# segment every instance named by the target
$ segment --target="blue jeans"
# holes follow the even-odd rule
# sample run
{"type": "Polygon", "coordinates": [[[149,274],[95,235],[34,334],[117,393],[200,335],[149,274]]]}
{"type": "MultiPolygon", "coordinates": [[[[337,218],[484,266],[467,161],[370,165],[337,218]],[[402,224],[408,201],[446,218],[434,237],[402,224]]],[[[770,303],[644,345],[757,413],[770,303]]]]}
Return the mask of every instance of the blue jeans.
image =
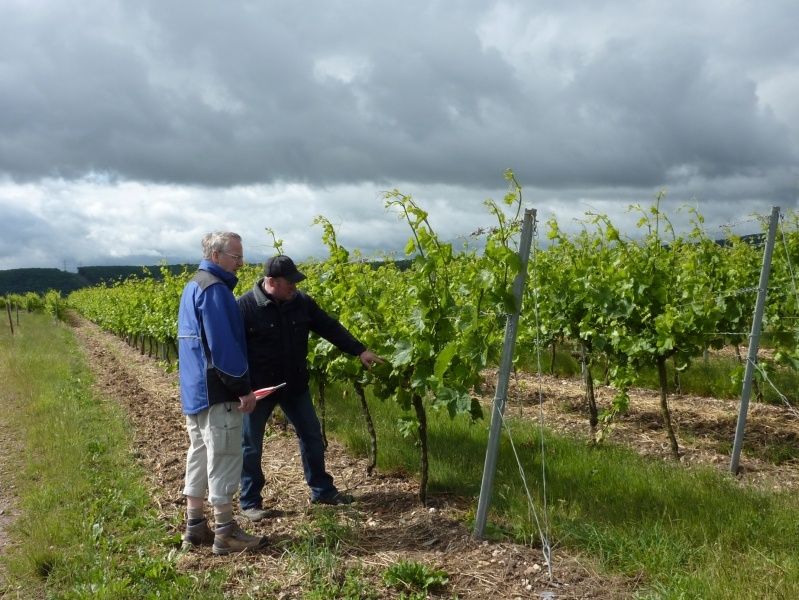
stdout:
{"type": "Polygon", "coordinates": [[[279,405],[296,432],[299,444],[305,479],[311,491],[311,498],[315,499],[332,496],[337,492],[332,476],[327,473],[325,468],[324,447],[320,423],[315,412],[309,390],[297,396],[287,397],[283,394],[277,394],[282,399],[278,400],[267,397],[257,402],[255,410],[251,414],[243,416],[242,435],[243,461],[241,480],[240,505],[242,509],[262,507],[262,491],[265,484],[265,479],[262,467],[263,442],[266,424],[276,405],[279,405]]]}

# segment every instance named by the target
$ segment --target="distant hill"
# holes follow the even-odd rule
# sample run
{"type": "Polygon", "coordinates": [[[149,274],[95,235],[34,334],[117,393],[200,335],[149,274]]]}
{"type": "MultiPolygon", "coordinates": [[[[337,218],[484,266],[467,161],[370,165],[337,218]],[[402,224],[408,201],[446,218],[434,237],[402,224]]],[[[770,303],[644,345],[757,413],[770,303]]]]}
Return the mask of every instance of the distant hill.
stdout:
{"type": "Polygon", "coordinates": [[[66,272],[55,268],[21,268],[23,269],[0,270],[0,296],[14,293],[19,294],[30,292],[43,293],[51,289],[58,290],[65,294],[91,284],[79,274],[66,272]]]}
{"type": "MultiPolygon", "coordinates": [[[[0,295],[19,293],[35,292],[40,294],[52,289],[60,291],[64,295],[81,288],[107,282],[122,280],[132,275],[144,276],[144,268],[148,269],[151,276],[155,278],[160,278],[160,265],[143,267],[139,266],[113,266],[79,267],[77,273],[72,273],[52,268],[31,268],[0,270],[0,295]]],[[[171,273],[179,273],[184,269],[184,265],[167,265],[171,273]]]]}
{"type": "MultiPolygon", "coordinates": [[[[126,279],[128,277],[133,276],[144,277],[146,268],[152,278],[161,279],[161,265],[154,266],[98,266],[78,267],[78,275],[82,276],[88,283],[88,285],[95,285],[106,282],[112,282],[126,279]]],[[[196,269],[196,265],[185,265],[179,264],[165,266],[173,274],[180,274],[185,268],[196,269]]]]}
{"type": "MultiPolygon", "coordinates": [[[[52,268],[31,268],[0,270],[0,296],[12,293],[20,293],[35,292],[41,294],[51,289],[60,291],[64,295],[81,288],[123,280],[132,276],[144,277],[146,268],[150,277],[161,279],[161,265],[137,266],[119,265],[115,266],[79,266],[76,274],[52,268]]],[[[196,264],[165,265],[171,273],[178,274],[187,268],[192,272],[197,268],[196,264]]],[[[396,261],[400,269],[407,269],[413,263],[409,258],[396,261]]],[[[377,267],[386,261],[375,261],[370,264],[377,267]]]]}

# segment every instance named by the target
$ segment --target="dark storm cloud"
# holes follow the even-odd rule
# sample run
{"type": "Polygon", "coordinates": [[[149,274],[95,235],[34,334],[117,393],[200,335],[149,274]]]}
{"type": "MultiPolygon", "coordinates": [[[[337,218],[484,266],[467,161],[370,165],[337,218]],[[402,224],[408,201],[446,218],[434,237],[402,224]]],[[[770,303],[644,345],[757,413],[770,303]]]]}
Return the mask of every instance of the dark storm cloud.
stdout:
{"type": "Polygon", "coordinates": [[[222,226],[244,233],[249,252],[261,258],[271,251],[264,227],[272,227],[298,257],[325,254],[312,218],[321,213],[340,225],[344,245],[375,253],[402,248],[408,232],[383,207],[380,191],[399,187],[423,204],[443,238],[455,239],[490,223],[481,202],[504,195],[503,170],[513,168],[542,220],[552,216],[570,222],[592,209],[628,222],[627,204],[652,202],[662,188],[669,210],[688,202],[717,226],[755,212],[768,213],[771,205],[796,209],[799,178],[799,39],[795,34],[799,4],[782,0],[760,3],[718,1],[653,3],[624,0],[609,2],[353,2],[89,0],[78,2],[4,0],[0,20],[0,203],[8,209],[0,225],[0,267],[152,262],[169,257],[194,257],[203,232],[222,226]]]}
{"type": "MultiPolygon", "coordinates": [[[[646,23],[599,36],[590,51],[579,47],[580,37],[593,35],[584,4],[565,3],[534,11],[524,4],[442,3],[309,3],[107,2],[11,4],[3,13],[0,79],[0,171],[19,181],[54,175],[73,179],[90,172],[106,172],[124,179],[222,186],[253,182],[302,181],[317,184],[406,181],[493,185],[509,165],[542,186],[658,186],[684,168],[707,179],[790,167],[797,157],[789,126],[760,104],[752,70],[762,61],[782,60],[798,46],[786,23],[795,22],[799,9],[790,4],[771,4],[733,15],[743,49],[736,52],[732,34],[717,30],[712,20],[697,26],[663,24],[662,32],[646,23]],[[479,32],[503,10],[515,16],[513,27],[489,40],[479,32]],[[541,46],[539,25],[556,22],[559,34],[541,46]]],[[[603,19],[646,19],[646,13],[619,2],[616,13],[605,7],[603,19]]],[[[722,5],[709,15],[724,17],[722,5]]]]}

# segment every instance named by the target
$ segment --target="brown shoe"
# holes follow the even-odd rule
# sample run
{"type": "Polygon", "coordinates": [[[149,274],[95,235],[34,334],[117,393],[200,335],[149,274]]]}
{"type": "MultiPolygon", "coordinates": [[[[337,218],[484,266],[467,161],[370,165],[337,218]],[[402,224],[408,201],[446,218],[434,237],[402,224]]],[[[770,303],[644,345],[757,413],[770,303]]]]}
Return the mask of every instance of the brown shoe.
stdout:
{"type": "Polygon", "coordinates": [[[255,550],[263,548],[269,543],[265,536],[261,537],[248,534],[241,529],[235,520],[233,522],[220,527],[216,527],[213,541],[212,552],[217,555],[225,555],[230,553],[255,550]]]}
{"type": "Polygon", "coordinates": [[[203,519],[200,523],[193,525],[187,525],[182,538],[182,546],[184,550],[189,550],[198,546],[205,545],[211,545],[215,538],[214,532],[209,527],[207,519],[203,519]]]}

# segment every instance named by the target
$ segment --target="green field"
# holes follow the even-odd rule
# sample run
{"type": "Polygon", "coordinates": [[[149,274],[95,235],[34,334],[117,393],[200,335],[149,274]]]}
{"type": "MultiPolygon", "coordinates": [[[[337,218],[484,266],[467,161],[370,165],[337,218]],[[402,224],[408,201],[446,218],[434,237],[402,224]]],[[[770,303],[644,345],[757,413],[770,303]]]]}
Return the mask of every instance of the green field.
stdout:
{"type": "MultiPolygon", "coordinates": [[[[508,438],[502,444],[488,532],[491,539],[541,545],[532,510],[548,523],[545,534],[557,552],[577,553],[591,558],[607,577],[627,579],[637,598],[799,598],[799,523],[796,518],[799,502],[791,493],[768,493],[745,488],[718,471],[680,466],[640,457],[633,450],[610,444],[592,447],[571,438],[545,433],[543,448],[537,424],[510,419],[513,440],[534,500],[529,505],[508,438]],[[542,502],[542,455],[546,463],[546,514],[542,502]]],[[[0,371],[4,422],[12,424],[24,449],[15,459],[20,462],[15,481],[20,494],[21,516],[10,530],[3,565],[8,577],[1,592],[11,598],[225,598],[226,565],[198,577],[178,569],[175,537],[157,516],[145,488],[143,474],[129,453],[131,439],[126,418],[116,404],[96,395],[70,329],[43,315],[24,315],[16,337],[0,329],[0,371]]],[[[474,512],[482,471],[488,423],[430,411],[430,495],[462,496],[474,512]]],[[[401,437],[396,422],[403,414],[396,404],[370,399],[379,442],[379,471],[414,474],[419,454],[412,442],[401,437]]],[[[327,430],[359,455],[368,452],[368,438],[355,394],[345,387],[329,390],[327,430]]],[[[315,530],[299,534],[284,560],[306,555],[306,543],[334,562],[337,544],[319,542],[320,524],[315,530]]],[[[335,597],[345,589],[344,581],[316,580],[312,598],[335,597]]],[[[365,593],[360,575],[350,570],[345,587],[353,594],[365,593]]],[[[332,540],[344,535],[332,521],[327,528],[332,540]]]]}

